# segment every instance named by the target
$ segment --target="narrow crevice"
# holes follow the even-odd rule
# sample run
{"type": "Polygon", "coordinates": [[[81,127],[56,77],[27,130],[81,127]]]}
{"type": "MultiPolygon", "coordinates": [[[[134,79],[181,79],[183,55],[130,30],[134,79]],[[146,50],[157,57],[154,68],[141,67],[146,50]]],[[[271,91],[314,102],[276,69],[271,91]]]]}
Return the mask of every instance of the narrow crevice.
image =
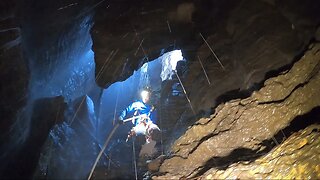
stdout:
{"type": "Polygon", "coordinates": [[[311,75],[310,76],[305,82],[301,83],[294,87],[290,93],[285,97],[282,99],[271,101],[265,102],[261,102],[257,103],[260,105],[261,104],[265,104],[280,103],[284,101],[289,97],[298,89],[303,87],[311,81],[309,80],[311,80],[318,74],[320,67],[320,63],[318,63],[314,68],[311,75]]]}
{"type": "MultiPolygon", "coordinates": [[[[230,124],[231,126],[228,128],[221,130],[219,130],[216,132],[211,133],[205,136],[198,141],[197,142],[196,140],[197,144],[189,153],[190,154],[194,152],[198,147],[201,144],[205,141],[211,138],[212,138],[212,137],[225,132],[230,130],[234,124],[239,118],[239,117],[234,119],[233,120],[230,124]]],[[[225,119],[225,118],[223,119],[219,122],[217,127],[219,127],[219,126],[225,119]]]]}
{"type": "Polygon", "coordinates": [[[197,140],[197,145],[193,148],[192,149],[189,153],[190,154],[192,154],[202,143],[211,138],[217,135],[230,130],[231,129],[227,129],[223,130],[209,134],[206,136],[205,136],[198,141],[197,140]]]}
{"type": "Polygon", "coordinates": [[[304,87],[307,83],[308,85],[309,81],[313,78],[311,76],[311,78],[304,82],[299,84],[292,89],[288,95],[281,99],[277,100],[267,101],[263,102],[259,102],[258,105],[270,104],[274,104],[275,102],[275,104],[284,102],[287,98],[288,98],[298,89],[304,87]]]}
{"type": "Polygon", "coordinates": [[[267,72],[264,79],[265,79],[262,83],[263,86],[263,84],[266,79],[268,79],[275,77],[291,69],[293,69],[292,68],[296,62],[297,62],[305,55],[308,50],[310,50],[309,46],[316,42],[315,41],[314,39],[311,39],[303,49],[300,53],[299,53],[293,58],[292,62],[277,69],[267,72]]]}
{"type": "Polygon", "coordinates": [[[166,159],[172,159],[170,158],[177,157],[183,159],[187,159],[187,157],[184,157],[180,155],[172,154],[174,155],[172,155],[166,159]]]}
{"type": "Polygon", "coordinates": [[[188,154],[188,155],[193,153],[199,146],[201,144],[205,141],[216,135],[220,133],[220,132],[216,133],[212,133],[208,135],[203,137],[203,138],[198,141],[197,140],[197,145],[191,149],[191,150],[188,154]]]}
{"type": "Polygon", "coordinates": [[[200,171],[192,177],[199,177],[212,168],[215,168],[219,170],[225,170],[232,164],[243,161],[249,162],[249,163],[254,161],[259,158],[268,153],[275,147],[279,144],[285,141],[288,137],[294,133],[299,131],[313,124],[319,124],[320,116],[320,106],[314,108],[308,113],[297,117],[291,121],[290,125],[285,128],[281,130],[271,138],[263,141],[260,144],[261,147],[266,147],[262,151],[249,149],[240,147],[232,151],[228,156],[222,157],[214,157],[207,161],[200,171]]]}
{"type": "Polygon", "coordinates": [[[202,175],[206,172],[212,168],[215,168],[219,170],[225,170],[232,164],[238,162],[245,161],[249,161],[251,162],[265,154],[272,149],[268,148],[266,148],[258,153],[257,150],[253,150],[245,148],[240,148],[233,150],[228,156],[222,157],[214,157],[207,161],[200,171],[198,171],[197,174],[194,175],[194,177],[197,177],[202,175]]]}
{"type": "Polygon", "coordinates": [[[146,180],[150,180],[153,178],[150,178],[153,176],[166,176],[164,175],[168,174],[168,172],[155,172],[150,175],[152,176],[150,177],[148,178],[143,178],[146,180]]]}
{"type": "Polygon", "coordinates": [[[289,126],[283,129],[274,136],[277,141],[280,142],[284,141],[285,139],[294,133],[306,128],[307,127],[312,124],[319,124],[320,120],[320,106],[313,108],[311,111],[306,114],[299,116],[298,116],[293,120],[291,122],[289,126]],[[283,137],[284,136],[286,137],[283,137]]]}
{"type": "MultiPolygon", "coordinates": [[[[236,89],[234,90],[229,91],[221,95],[216,98],[216,103],[217,105],[225,103],[234,99],[244,99],[250,97],[253,91],[257,89],[256,85],[253,85],[253,87],[249,89],[245,90],[236,89]]],[[[263,83],[265,81],[264,79],[263,83]]],[[[214,107],[212,108],[217,108],[215,107],[214,107]]]]}

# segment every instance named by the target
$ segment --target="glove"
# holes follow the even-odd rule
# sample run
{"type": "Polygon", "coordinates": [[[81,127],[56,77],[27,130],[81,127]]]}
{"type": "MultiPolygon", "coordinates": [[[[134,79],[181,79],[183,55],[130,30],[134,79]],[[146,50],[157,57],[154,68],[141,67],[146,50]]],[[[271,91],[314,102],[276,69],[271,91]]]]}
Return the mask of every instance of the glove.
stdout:
{"type": "Polygon", "coordinates": [[[119,118],[117,119],[113,119],[112,124],[113,125],[118,124],[122,125],[120,124],[124,124],[123,120],[119,118]]]}
{"type": "Polygon", "coordinates": [[[121,125],[125,123],[124,122],[122,119],[118,118],[116,121],[116,123],[121,125]]]}

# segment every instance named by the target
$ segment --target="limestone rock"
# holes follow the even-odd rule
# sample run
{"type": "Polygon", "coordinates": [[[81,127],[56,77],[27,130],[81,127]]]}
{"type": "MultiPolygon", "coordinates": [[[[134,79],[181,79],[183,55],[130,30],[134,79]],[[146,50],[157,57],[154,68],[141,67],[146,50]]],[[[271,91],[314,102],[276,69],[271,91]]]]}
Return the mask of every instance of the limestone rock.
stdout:
{"type": "Polygon", "coordinates": [[[251,163],[247,162],[242,162],[233,164],[225,170],[211,169],[202,175],[200,179],[274,179],[320,179],[320,164],[319,166],[320,158],[319,154],[320,152],[320,125],[312,125],[293,134],[279,146],[274,149],[266,155],[258,159],[251,163]]]}
{"type": "Polygon", "coordinates": [[[284,128],[297,116],[302,115],[310,111],[314,108],[320,105],[320,97],[318,96],[320,84],[320,44],[315,44],[313,48],[305,53],[301,59],[293,65],[292,69],[266,81],[263,88],[257,92],[253,93],[251,97],[244,99],[233,100],[224,104],[222,108],[211,117],[206,124],[197,123],[193,126],[182,136],[176,141],[172,148],[173,153],[173,157],[164,161],[160,168],[160,172],[167,173],[165,176],[158,178],[179,177],[184,177],[189,178],[201,172],[201,168],[216,157],[223,157],[228,155],[233,151],[240,148],[255,150],[261,149],[261,142],[272,137],[279,131],[284,128]]]}
{"type": "Polygon", "coordinates": [[[157,159],[147,161],[148,170],[151,172],[155,172],[158,171],[161,164],[165,158],[165,157],[166,156],[162,155],[156,158],[157,159]]]}

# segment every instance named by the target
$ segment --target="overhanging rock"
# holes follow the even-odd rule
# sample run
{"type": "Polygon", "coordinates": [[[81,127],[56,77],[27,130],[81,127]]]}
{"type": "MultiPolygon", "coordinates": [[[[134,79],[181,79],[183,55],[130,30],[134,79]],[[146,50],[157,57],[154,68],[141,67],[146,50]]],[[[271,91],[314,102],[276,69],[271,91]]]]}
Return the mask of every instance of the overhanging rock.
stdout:
{"type": "Polygon", "coordinates": [[[190,178],[197,174],[210,159],[217,157],[223,157],[228,155],[233,151],[240,148],[255,150],[262,148],[261,142],[271,138],[279,131],[287,126],[296,117],[307,113],[317,106],[320,106],[320,97],[318,96],[320,84],[320,43],[310,45],[310,48],[300,60],[294,64],[291,70],[284,72],[278,76],[267,80],[259,91],[253,93],[250,98],[233,100],[217,107],[215,113],[208,118],[202,118],[189,128],[186,133],[175,142],[172,148],[173,157],[164,161],[160,168],[160,173],[167,173],[159,178],[179,178],[183,177],[190,178]]]}

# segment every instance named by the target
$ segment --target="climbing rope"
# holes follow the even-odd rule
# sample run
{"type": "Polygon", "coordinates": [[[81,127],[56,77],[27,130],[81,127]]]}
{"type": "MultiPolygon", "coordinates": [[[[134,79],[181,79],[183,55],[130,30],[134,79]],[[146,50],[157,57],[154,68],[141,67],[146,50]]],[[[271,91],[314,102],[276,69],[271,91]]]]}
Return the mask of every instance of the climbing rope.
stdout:
{"type": "MultiPolygon", "coordinates": [[[[115,106],[114,113],[113,122],[113,126],[115,124],[117,109],[118,104],[119,92],[120,92],[118,89],[117,94],[115,106]]],[[[123,86],[122,83],[121,86],[123,86]]],[[[122,92],[122,87],[121,90],[122,92]]]]}
{"type": "MultiPolygon", "coordinates": [[[[111,60],[117,53],[119,49],[117,49],[114,53],[114,49],[113,52],[112,50],[110,54],[105,61],[103,65],[97,74],[96,78],[95,79],[96,82],[100,79],[102,74],[105,70],[106,67],[111,60]]],[[[81,103],[79,105],[76,110],[76,111],[73,116],[69,124],[69,126],[71,126],[77,115],[80,109],[80,108],[84,102],[86,98],[85,95],[82,99],[81,103]]]]}
{"type": "Polygon", "coordinates": [[[161,155],[165,154],[164,153],[163,142],[163,138],[162,129],[163,131],[162,122],[162,104],[160,99],[160,112],[159,110],[160,115],[159,119],[160,125],[160,130],[161,128],[160,133],[160,137],[161,139],[160,138],[161,144],[161,155]]]}
{"type": "Polygon", "coordinates": [[[185,89],[183,84],[177,72],[177,70],[174,70],[175,73],[179,81],[179,83],[180,83],[184,93],[189,104],[194,115],[195,117],[196,115],[196,114],[194,110],[190,100],[185,89]]]}
{"type": "Polygon", "coordinates": [[[135,142],[134,137],[132,140],[133,158],[134,165],[135,177],[136,180],[138,179],[137,174],[137,167],[136,156],[135,149],[135,145],[134,140],[135,142]]]}
{"type": "Polygon", "coordinates": [[[94,164],[88,177],[88,180],[90,179],[97,164],[101,156],[105,150],[111,138],[116,130],[119,126],[119,124],[117,123],[112,130],[107,139],[103,147],[98,155],[94,164]]]}
{"type": "Polygon", "coordinates": [[[206,40],[201,33],[198,34],[201,36],[205,43],[208,47],[218,62],[224,71],[225,71],[225,68],[218,57],[209,44],[206,40]]]}

